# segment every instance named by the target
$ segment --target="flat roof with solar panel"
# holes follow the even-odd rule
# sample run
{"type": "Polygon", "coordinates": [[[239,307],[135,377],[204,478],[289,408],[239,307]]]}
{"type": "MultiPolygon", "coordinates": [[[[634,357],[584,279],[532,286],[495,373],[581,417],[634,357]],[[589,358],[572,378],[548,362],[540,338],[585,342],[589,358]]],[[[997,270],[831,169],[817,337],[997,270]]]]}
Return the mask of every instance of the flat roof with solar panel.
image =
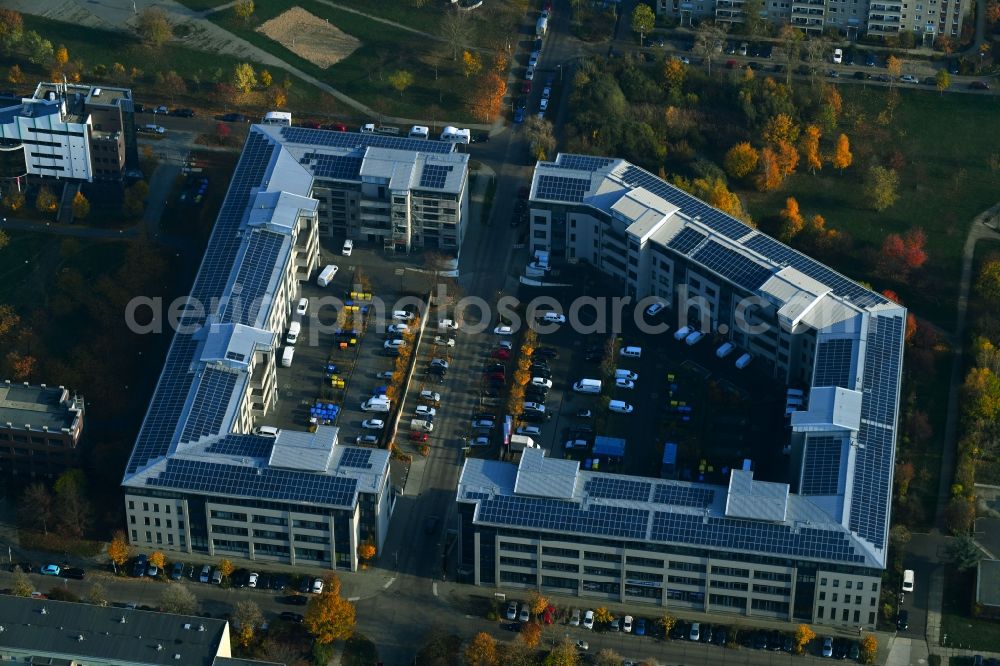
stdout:
{"type": "Polygon", "coordinates": [[[353,508],[359,492],[380,492],[388,471],[388,451],[340,446],[336,427],[320,426],[312,432],[283,430],[274,438],[240,432],[239,409],[249,389],[250,369],[256,355],[272,359],[280,341],[280,332],[267,329],[284,276],[294,269],[295,234],[301,220],[315,218],[318,202],[312,196],[313,181],[320,178],[358,180],[366,165],[383,170],[394,160],[412,172],[412,187],[445,191],[465,183],[468,155],[455,153],[453,143],[254,124],[250,130],[191,291],[191,300],[180,309],[179,321],[188,330],[175,334],[122,481],[125,488],[161,489],[204,495],[353,508]]]}
{"type": "MultiPolygon", "coordinates": [[[[731,286],[735,296],[757,297],[774,309],[779,326],[791,335],[810,331],[816,342],[810,381],[815,400],[790,418],[793,432],[803,435],[804,447],[794,494],[781,484],[765,484],[742,475],[729,486],[707,491],[699,485],[628,480],[576,482],[577,499],[589,506],[606,502],[653,506],[644,540],[708,545],[727,543],[737,548],[885,568],[906,310],[881,295],[624,160],[561,153],[553,161],[536,163],[530,194],[532,206],[568,207],[624,227],[632,245],[650,242],[659,256],[674,256],[690,269],[731,286]],[[809,530],[796,525],[799,515],[808,515],[809,530]]],[[[475,515],[494,521],[514,515],[509,511],[481,511],[475,515]]]]}

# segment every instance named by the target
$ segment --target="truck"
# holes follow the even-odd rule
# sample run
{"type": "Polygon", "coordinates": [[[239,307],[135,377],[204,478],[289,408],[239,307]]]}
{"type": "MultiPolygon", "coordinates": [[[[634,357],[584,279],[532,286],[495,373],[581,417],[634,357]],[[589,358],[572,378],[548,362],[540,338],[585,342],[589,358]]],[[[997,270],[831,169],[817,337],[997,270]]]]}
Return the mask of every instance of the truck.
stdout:
{"type": "Polygon", "coordinates": [[[547,31],[548,17],[543,15],[538,20],[536,24],[536,35],[540,37],[544,36],[547,31]]]}
{"type": "Polygon", "coordinates": [[[521,452],[527,448],[536,448],[536,444],[533,438],[525,435],[513,434],[510,438],[510,452],[521,452]]]}

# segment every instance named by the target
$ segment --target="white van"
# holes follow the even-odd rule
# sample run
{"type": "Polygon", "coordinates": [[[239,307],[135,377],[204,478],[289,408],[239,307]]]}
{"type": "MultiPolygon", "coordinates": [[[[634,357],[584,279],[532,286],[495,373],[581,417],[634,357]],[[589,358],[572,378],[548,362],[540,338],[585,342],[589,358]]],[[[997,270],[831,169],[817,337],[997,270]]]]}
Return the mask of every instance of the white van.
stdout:
{"type": "Polygon", "coordinates": [[[291,367],[293,359],[295,350],[295,346],[286,346],[283,351],[282,356],[281,363],[283,367],[291,367]]]}
{"type": "Polygon", "coordinates": [[[361,133],[375,133],[376,126],[372,123],[367,123],[362,126],[359,131],[361,133]]]}
{"type": "Polygon", "coordinates": [[[609,410],[614,412],[627,414],[632,412],[634,409],[633,405],[620,400],[611,400],[609,403],[609,410]]]}
{"type": "Polygon", "coordinates": [[[288,332],[286,336],[286,340],[287,344],[291,345],[295,345],[300,334],[301,329],[301,325],[299,321],[294,321],[290,324],[288,332]]]}
{"type": "Polygon", "coordinates": [[[336,265],[327,265],[322,270],[317,278],[317,284],[321,287],[327,287],[334,278],[339,269],[336,265]]]}
{"type": "Polygon", "coordinates": [[[381,412],[385,413],[389,412],[391,403],[389,399],[383,396],[373,397],[362,403],[360,408],[364,411],[381,412]]]}
{"type": "Polygon", "coordinates": [[[409,138],[428,139],[429,137],[429,128],[425,126],[418,126],[416,125],[411,127],[408,136],[409,138]]]}
{"type": "Polygon", "coordinates": [[[410,423],[410,431],[429,433],[433,431],[433,424],[431,421],[419,419],[413,419],[410,423]]]}
{"type": "Polygon", "coordinates": [[[290,126],[292,125],[292,115],[290,112],[274,111],[266,113],[262,120],[262,124],[267,125],[290,126]]]}
{"type": "Polygon", "coordinates": [[[675,331],[673,338],[678,341],[685,339],[692,331],[689,326],[684,326],[675,331]]]}
{"type": "Polygon", "coordinates": [[[730,342],[726,342],[717,348],[716,353],[717,358],[723,359],[730,354],[736,347],[730,342]]]}
{"type": "Polygon", "coordinates": [[[640,358],[642,350],[641,347],[633,346],[627,346],[620,349],[619,353],[621,357],[640,358]]]}
{"type": "Polygon", "coordinates": [[[752,355],[748,353],[745,353],[737,359],[735,363],[736,368],[741,369],[745,368],[752,360],[752,355]]]}
{"type": "Polygon", "coordinates": [[[580,380],[573,385],[573,390],[578,393],[597,394],[601,393],[602,384],[601,380],[585,378],[580,380]]]}
{"type": "Polygon", "coordinates": [[[443,130],[440,136],[441,141],[465,144],[469,144],[471,141],[471,131],[466,128],[462,128],[462,129],[451,126],[446,126],[443,130]]]}
{"type": "Polygon", "coordinates": [[[615,369],[615,379],[617,380],[638,381],[638,374],[632,371],[625,369],[615,369]]]}
{"type": "Polygon", "coordinates": [[[908,569],[904,571],[903,577],[902,590],[904,592],[913,592],[914,588],[915,571],[908,569]]]}
{"type": "Polygon", "coordinates": [[[536,448],[536,444],[533,438],[525,435],[515,434],[510,436],[510,447],[511,451],[522,451],[527,448],[536,448]]]}
{"type": "Polygon", "coordinates": [[[256,435],[269,438],[276,438],[280,430],[273,426],[259,426],[253,431],[256,435]]]}
{"type": "Polygon", "coordinates": [[[353,249],[353,240],[347,238],[344,242],[342,249],[342,256],[351,256],[353,249]]]}

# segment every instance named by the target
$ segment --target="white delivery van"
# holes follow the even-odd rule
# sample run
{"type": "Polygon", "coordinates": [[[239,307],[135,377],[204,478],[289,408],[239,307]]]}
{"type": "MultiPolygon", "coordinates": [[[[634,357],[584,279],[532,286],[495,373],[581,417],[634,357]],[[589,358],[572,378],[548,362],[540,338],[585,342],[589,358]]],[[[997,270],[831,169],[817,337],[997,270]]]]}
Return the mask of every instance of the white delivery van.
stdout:
{"type": "Polygon", "coordinates": [[[530,436],[515,434],[510,436],[510,449],[512,452],[517,451],[522,451],[527,448],[536,448],[536,445],[534,441],[530,436]]]}
{"type": "Polygon", "coordinates": [[[288,332],[286,336],[286,343],[290,345],[295,345],[299,336],[301,329],[301,325],[299,321],[294,321],[290,324],[288,332]]]}
{"type": "Polygon", "coordinates": [[[736,368],[741,369],[745,368],[752,360],[752,355],[748,353],[745,353],[737,359],[735,363],[736,368]]]}
{"type": "Polygon", "coordinates": [[[274,111],[266,113],[262,120],[262,124],[267,125],[290,126],[292,125],[292,116],[290,112],[274,111]]]}
{"type": "Polygon", "coordinates": [[[363,125],[360,129],[360,133],[375,133],[376,126],[372,123],[368,123],[363,125]]]}
{"type": "Polygon", "coordinates": [[[328,286],[335,276],[339,269],[336,265],[327,265],[322,270],[317,278],[317,286],[324,287],[328,286]]]}
{"type": "Polygon", "coordinates": [[[429,433],[433,431],[433,424],[431,421],[420,419],[413,419],[410,423],[410,431],[417,432],[429,433]]]}
{"type": "Polygon", "coordinates": [[[601,380],[595,379],[584,378],[573,384],[573,390],[578,393],[597,394],[601,393],[602,384],[601,380]]]}
{"type": "Polygon", "coordinates": [[[446,126],[443,130],[440,137],[441,141],[465,144],[471,143],[471,130],[464,128],[458,128],[451,126],[446,126]]]}
{"type": "Polygon", "coordinates": [[[283,367],[290,367],[292,364],[295,348],[294,346],[286,346],[283,351],[282,356],[281,363],[283,367]]]}
{"type": "Polygon", "coordinates": [[[908,569],[904,571],[903,577],[902,592],[913,592],[914,590],[915,571],[908,569]]]}
{"type": "Polygon", "coordinates": [[[362,403],[360,408],[364,411],[381,412],[386,413],[390,411],[391,401],[384,396],[379,396],[377,397],[373,397],[362,403]]]}
{"type": "Polygon", "coordinates": [[[640,358],[642,350],[641,347],[633,346],[627,346],[620,349],[619,354],[623,357],[640,358]]]}
{"type": "Polygon", "coordinates": [[[416,125],[411,127],[408,136],[409,138],[428,139],[429,137],[429,128],[425,126],[418,126],[416,125]]]}

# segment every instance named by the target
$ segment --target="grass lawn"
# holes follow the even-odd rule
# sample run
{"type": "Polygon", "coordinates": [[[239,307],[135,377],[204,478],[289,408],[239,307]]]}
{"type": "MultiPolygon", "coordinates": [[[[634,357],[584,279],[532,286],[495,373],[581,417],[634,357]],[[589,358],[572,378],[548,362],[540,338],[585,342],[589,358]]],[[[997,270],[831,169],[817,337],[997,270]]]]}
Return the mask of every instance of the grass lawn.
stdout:
{"type": "Polygon", "coordinates": [[[356,633],[345,642],[343,654],[341,661],[345,666],[366,666],[378,662],[378,653],[375,644],[361,633],[356,633]]]}
{"type": "MultiPolygon", "coordinates": [[[[173,44],[158,50],[146,47],[130,34],[87,27],[26,14],[24,20],[26,30],[34,30],[56,45],[66,45],[72,60],[82,60],[84,68],[84,80],[93,83],[114,83],[109,77],[95,72],[95,67],[109,68],[117,61],[127,68],[138,67],[143,73],[135,80],[124,84],[132,89],[136,99],[141,102],[185,106],[216,111],[230,110],[227,101],[215,101],[213,91],[216,81],[229,81],[232,72],[240,60],[231,56],[213,54],[173,44]],[[188,92],[168,100],[156,82],[156,75],[174,70],[186,80],[188,92]]],[[[292,77],[295,82],[289,92],[288,108],[292,109],[337,108],[333,99],[313,87],[292,77]]],[[[24,69],[28,80],[48,80],[49,76],[43,68],[25,63],[22,59],[0,58],[0,65],[8,66],[16,62],[24,69]]],[[[250,114],[252,106],[262,111],[270,107],[259,93],[253,93],[238,109],[250,114]]],[[[284,70],[270,68],[274,80],[279,82],[289,76],[284,70]]]]}
{"type": "Polygon", "coordinates": [[[7,231],[11,243],[2,251],[3,260],[0,264],[0,303],[9,304],[17,310],[37,297],[24,287],[29,283],[32,273],[36,271],[51,245],[51,237],[44,234],[16,231],[7,231]]]}
{"type": "Polygon", "coordinates": [[[884,107],[885,89],[847,85],[839,86],[846,112],[853,107],[861,115],[860,130],[846,129],[856,156],[868,150],[883,164],[895,149],[902,153],[899,199],[890,209],[878,214],[863,202],[861,173],[853,168],[842,176],[828,167],[815,176],[799,171],[777,193],[748,193],[749,207],[756,220],[773,215],[783,207],[786,196],[795,196],[804,215],[822,214],[830,227],[849,232],[856,242],[851,256],[829,261],[832,265],[851,277],[869,281],[877,290],[892,288],[912,311],[949,331],[954,330],[956,297],[960,275],[960,255],[969,224],[976,215],[995,203],[999,177],[988,169],[991,148],[1000,145],[1000,126],[994,121],[1000,109],[1000,102],[993,97],[952,94],[941,96],[932,91],[904,90],[890,130],[876,145],[864,139],[863,128],[874,124],[876,114],[884,107]],[[919,225],[927,234],[928,263],[906,283],[876,279],[869,265],[860,260],[866,248],[878,251],[887,233],[902,233],[919,225]]]}
{"type": "Polygon", "coordinates": [[[212,14],[209,18],[224,28],[384,114],[417,118],[427,117],[429,106],[435,105],[446,110],[448,119],[462,120],[470,117],[464,103],[472,84],[460,73],[458,61],[452,61],[448,45],[374,21],[362,16],[308,0],[294,3],[290,0],[275,0],[257,11],[249,25],[237,18],[232,10],[212,14]],[[297,5],[332,24],[361,41],[361,46],[347,58],[325,70],[296,55],[277,42],[255,31],[260,24],[293,6],[297,5]],[[401,68],[413,73],[414,83],[402,96],[389,85],[388,76],[401,68]]]}
{"type": "Polygon", "coordinates": [[[975,568],[961,574],[951,566],[946,566],[945,589],[949,591],[944,596],[941,632],[942,644],[947,647],[959,647],[967,649],[1000,652],[1000,623],[971,617],[970,611],[975,592],[976,576],[975,568]]]}

